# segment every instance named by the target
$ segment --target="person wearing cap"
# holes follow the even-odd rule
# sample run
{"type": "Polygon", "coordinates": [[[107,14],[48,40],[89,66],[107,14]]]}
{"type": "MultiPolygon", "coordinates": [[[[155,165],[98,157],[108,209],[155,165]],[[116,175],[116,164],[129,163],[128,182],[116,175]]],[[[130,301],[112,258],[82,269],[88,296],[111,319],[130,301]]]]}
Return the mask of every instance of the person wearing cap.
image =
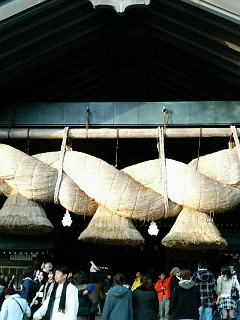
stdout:
{"type": "Polygon", "coordinates": [[[0,315],[0,320],[17,320],[22,319],[23,313],[24,312],[29,317],[31,316],[31,312],[26,300],[23,298],[18,294],[16,292],[13,288],[8,288],[6,289],[5,290],[5,295],[6,299],[3,303],[0,315]]]}
{"type": "Polygon", "coordinates": [[[178,267],[174,267],[174,269],[173,267],[170,273],[170,274],[174,275],[171,277],[170,284],[170,292],[172,295],[172,293],[174,289],[178,284],[181,278],[180,277],[180,269],[178,267]]]}

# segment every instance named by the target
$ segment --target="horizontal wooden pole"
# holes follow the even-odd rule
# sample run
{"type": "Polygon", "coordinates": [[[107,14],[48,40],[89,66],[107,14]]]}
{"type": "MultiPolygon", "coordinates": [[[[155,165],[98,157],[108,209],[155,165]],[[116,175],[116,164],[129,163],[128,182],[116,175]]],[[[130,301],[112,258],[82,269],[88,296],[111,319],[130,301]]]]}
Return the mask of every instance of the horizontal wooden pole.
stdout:
{"type": "MultiPolygon", "coordinates": [[[[117,139],[118,137],[121,139],[128,139],[135,138],[139,139],[144,138],[158,138],[158,128],[106,128],[90,129],[86,130],[85,128],[69,128],[68,139],[117,139]]],[[[50,129],[44,128],[9,128],[11,129],[4,128],[0,128],[0,140],[13,139],[62,139],[63,135],[63,129],[51,128],[50,129]]],[[[230,127],[224,128],[166,128],[166,138],[196,138],[200,136],[203,137],[229,137],[232,133],[230,127]]],[[[237,128],[238,136],[240,136],[240,128],[237,128]]]]}

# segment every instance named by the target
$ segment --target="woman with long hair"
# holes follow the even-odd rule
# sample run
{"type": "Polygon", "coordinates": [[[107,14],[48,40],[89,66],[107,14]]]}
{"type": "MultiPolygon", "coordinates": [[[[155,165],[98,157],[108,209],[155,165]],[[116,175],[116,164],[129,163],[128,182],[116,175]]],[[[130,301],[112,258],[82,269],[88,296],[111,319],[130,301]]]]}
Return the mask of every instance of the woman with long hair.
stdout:
{"type": "Polygon", "coordinates": [[[219,309],[221,309],[222,313],[222,318],[223,320],[227,319],[229,313],[230,320],[231,319],[235,319],[235,311],[237,307],[237,300],[232,299],[231,293],[233,286],[234,288],[235,286],[240,293],[240,286],[236,276],[232,274],[229,266],[222,266],[221,271],[221,276],[218,277],[217,282],[217,293],[220,297],[219,309]]]}
{"type": "Polygon", "coordinates": [[[44,302],[51,293],[54,287],[55,281],[55,274],[54,270],[50,270],[48,274],[48,279],[46,283],[44,289],[43,294],[42,305],[44,302]]]}
{"type": "Polygon", "coordinates": [[[141,276],[141,280],[140,280],[142,284],[134,290],[132,295],[133,305],[133,319],[136,320],[157,320],[158,318],[158,298],[157,293],[153,287],[153,285],[151,277],[149,274],[144,274],[146,275],[141,276]]]}
{"type": "Polygon", "coordinates": [[[122,273],[117,273],[113,278],[113,287],[108,290],[107,294],[106,299],[103,311],[102,320],[133,320],[132,299],[132,293],[130,289],[124,286],[126,279],[122,273]]]}
{"type": "Polygon", "coordinates": [[[40,271],[35,282],[35,295],[30,305],[32,314],[33,314],[41,307],[43,298],[44,288],[48,278],[47,277],[47,273],[43,271],[40,271]]]}

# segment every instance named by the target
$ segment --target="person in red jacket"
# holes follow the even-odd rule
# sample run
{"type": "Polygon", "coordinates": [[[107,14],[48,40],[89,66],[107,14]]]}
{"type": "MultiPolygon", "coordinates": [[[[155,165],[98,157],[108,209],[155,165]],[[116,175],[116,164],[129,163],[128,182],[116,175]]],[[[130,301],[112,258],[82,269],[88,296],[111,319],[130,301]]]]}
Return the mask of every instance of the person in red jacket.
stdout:
{"type": "Polygon", "coordinates": [[[170,281],[172,276],[171,274],[169,278],[165,278],[165,274],[163,273],[162,272],[159,276],[159,280],[157,282],[155,286],[155,290],[157,291],[159,303],[159,312],[160,320],[169,320],[170,299],[170,281]]]}

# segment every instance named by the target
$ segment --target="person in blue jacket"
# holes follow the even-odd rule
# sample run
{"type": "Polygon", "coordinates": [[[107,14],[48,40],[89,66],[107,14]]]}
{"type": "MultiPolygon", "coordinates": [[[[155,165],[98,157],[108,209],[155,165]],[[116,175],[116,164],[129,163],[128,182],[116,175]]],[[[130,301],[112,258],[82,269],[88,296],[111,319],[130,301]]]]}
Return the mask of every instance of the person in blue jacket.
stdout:
{"type": "Polygon", "coordinates": [[[113,280],[114,286],[108,291],[104,307],[102,316],[102,320],[133,320],[132,296],[132,293],[130,289],[124,286],[125,280],[125,276],[121,273],[119,273],[114,276],[113,280]]]}
{"type": "Polygon", "coordinates": [[[31,316],[31,312],[26,300],[22,298],[19,294],[17,294],[13,288],[8,288],[6,289],[5,290],[5,296],[6,298],[3,303],[0,315],[0,320],[13,320],[22,319],[23,315],[23,311],[29,318],[31,316]]]}
{"type": "Polygon", "coordinates": [[[33,267],[29,267],[25,273],[24,274],[25,278],[23,280],[22,286],[21,297],[25,299],[29,304],[33,301],[32,300],[34,297],[35,292],[33,292],[33,280],[32,280],[35,270],[33,267]]]}

